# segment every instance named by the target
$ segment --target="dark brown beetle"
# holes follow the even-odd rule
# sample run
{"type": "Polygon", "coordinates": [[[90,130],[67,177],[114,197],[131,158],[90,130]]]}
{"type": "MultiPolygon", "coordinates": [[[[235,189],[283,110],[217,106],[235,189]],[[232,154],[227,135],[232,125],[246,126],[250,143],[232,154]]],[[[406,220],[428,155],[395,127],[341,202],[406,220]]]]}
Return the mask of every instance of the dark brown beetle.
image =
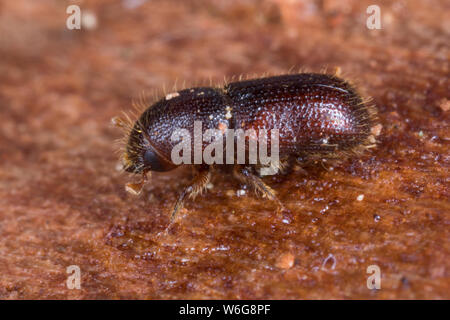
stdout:
{"type": "MultiPolygon", "coordinates": [[[[228,130],[243,130],[268,131],[276,129],[278,133],[278,151],[280,161],[276,163],[276,169],[280,168],[292,158],[338,158],[350,154],[356,154],[375,145],[375,138],[370,132],[375,123],[375,109],[364,101],[352,85],[334,75],[313,73],[303,73],[270,77],[229,83],[222,88],[202,87],[182,90],[169,94],[146,109],[134,123],[124,121],[116,118],[115,123],[127,127],[126,144],[122,159],[125,170],[132,173],[141,174],[143,178],[140,183],[126,185],[127,190],[134,193],[139,193],[146,179],[146,174],[150,171],[166,171],[174,169],[181,164],[173,162],[173,151],[180,142],[173,139],[176,130],[183,129],[195,138],[195,122],[202,122],[201,133],[205,133],[209,129],[218,129],[223,136],[223,141],[228,130]]],[[[260,161],[250,163],[248,153],[250,136],[245,142],[245,163],[235,165],[234,172],[236,176],[270,199],[278,201],[273,190],[257,175],[257,170],[265,166],[260,161]]],[[[195,161],[195,156],[188,155],[198,172],[192,183],[185,188],[179,197],[172,213],[172,221],[181,207],[186,196],[194,197],[206,187],[211,175],[211,164],[195,161]]],[[[205,151],[209,145],[202,139],[201,152],[205,151]]],[[[190,150],[196,150],[193,141],[186,142],[191,145],[190,150]]],[[[272,135],[265,140],[270,144],[272,135]]],[[[235,150],[233,158],[237,158],[235,150]]]]}

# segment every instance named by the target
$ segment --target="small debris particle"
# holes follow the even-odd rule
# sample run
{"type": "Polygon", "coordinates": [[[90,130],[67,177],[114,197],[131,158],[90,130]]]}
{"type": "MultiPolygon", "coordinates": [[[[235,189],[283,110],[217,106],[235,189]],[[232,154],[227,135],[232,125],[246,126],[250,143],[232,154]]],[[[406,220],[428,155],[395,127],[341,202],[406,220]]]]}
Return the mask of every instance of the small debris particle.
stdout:
{"type": "Polygon", "coordinates": [[[356,200],[359,201],[363,201],[364,197],[364,194],[361,194],[357,196],[356,200]]]}
{"type": "Polygon", "coordinates": [[[378,215],[376,214],[375,213],[373,217],[375,222],[379,222],[381,219],[382,218],[378,215]]]}
{"type": "Polygon", "coordinates": [[[81,15],[81,25],[82,29],[93,30],[97,28],[98,26],[98,21],[97,16],[94,12],[86,10],[83,10],[82,14],[81,15]]]}
{"type": "Polygon", "coordinates": [[[228,119],[232,118],[232,115],[230,111],[227,111],[226,115],[225,113],[225,118],[228,119]]]}
{"type": "Polygon", "coordinates": [[[207,189],[209,190],[213,189],[214,185],[211,183],[207,183],[206,186],[207,189]]]}
{"type": "Polygon", "coordinates": [[[167,100],[171,100],[171,99],[179,96],[181,95],[177,92],[172,92],[174,93],[170,93],[166,95],[165,99],[167,100]]]}
{"type": "Polygon", "coordinates": [[[410,285],[409,280],[404,276],[403,276],[400,281],[401,281],[402,286],[408,288],[410,285]]]}
{"type": "Polygon", "coordinates": [[[333,254],[330,253],[325,259],[322,264],[322,269],[325,270],[334,270],[336,266],[336,259],[333,254]],[[331,261],[331,267],[329,268],[326,266],[330,264],[331,261]]]}
{"type": "Polygon", "coordinates": [[[445,112],[450,110],[450,100],[449,100],[445,98],[443,98],[440,102],[439,107],[445,112]]]}
{"type": "Polygon", "coordinates": [[[238,197],[243,196],[246,194],[246,190],[242,189],[238,189],[240,190],[237,190],[236,194],[238,197]]]}
{"type": "Polygon", "coordinates": [[[212,120],[213,119],[213,115],[209,115],[209,119],[212,120]]]}
{"type": "Polygon", "coordinates": [[[294,255],[291,253],[287,252],[279,256],[277,260],[275,265],[277,268],[284,269],[289,269],[293,267],[295,259],[294,255]]]}
{"type": "Polygon", "coordinates": [[[233,197],[234,195],[234,191],[232,190],[227,190],[225,194],[229,197],[233,197]]]}

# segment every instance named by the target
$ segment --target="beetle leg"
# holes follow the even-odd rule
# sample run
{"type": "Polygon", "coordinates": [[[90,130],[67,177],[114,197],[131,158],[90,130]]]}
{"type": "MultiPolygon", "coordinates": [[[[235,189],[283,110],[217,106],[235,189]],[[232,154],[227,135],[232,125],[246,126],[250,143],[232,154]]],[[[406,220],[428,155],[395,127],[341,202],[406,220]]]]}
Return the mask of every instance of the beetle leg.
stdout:
{"type": "Polygon", "coordinates": [[[240,180],[251,185],[257,193],[261,193],[271,200],[276,202],[280,209],[284,209],[284,207],[280,200],[276,197],[276,193],[271,187],[264,183],[262,179],[253,173],[251,167],[235,166],[234,171],[235,176],[240,180]]]}
{"type": "Polygon", "coordinates": [[[290,157],[286,157],[282,159],[275,163],[272,163],[268,166],[263,166],[259,167],[260,173],[260,175],[269,175],[278,174],[284,175],[288,174],[288,173],[292,167],[292,165],[293,159],[290,157]],[[268,169],[271,168],[271,172],[269,173],[263,173],[262,169],[268,169]]]}
{"type": "Polygon", "coordinates": [[[175,205],[171,216],[170,223],[174,222],[178,212],[183,206],[184,201],[187,196],[193,200],[199,193],[201,194],[210,180],[211,172],[210,167],[202,167],[196,171],[199,171],[192,181],[182,192],[179,196],[175,205]]]}

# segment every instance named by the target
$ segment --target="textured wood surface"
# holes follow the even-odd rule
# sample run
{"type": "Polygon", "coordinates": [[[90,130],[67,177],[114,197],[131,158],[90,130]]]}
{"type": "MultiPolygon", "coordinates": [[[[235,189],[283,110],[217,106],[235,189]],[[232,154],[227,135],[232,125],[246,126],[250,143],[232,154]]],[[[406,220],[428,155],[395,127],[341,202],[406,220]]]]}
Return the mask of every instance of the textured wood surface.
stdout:
{"type": "Polygon", "coordinates": [[[448,1],[380,1],[382,30],[366,29],[366,8],[374,1],[288,1],[281,0],[249,1],[149,1],[135,8],[136,1],[84,1],[81,6],[86,15],[82,31],[66,30],[66,1],[0,1],[0,299],[39,299],[136,298],[145,299],[206,298],[261,299],[450,298],[449,186],[449,64],[450,22],[448,1]],[[215,82],[239,74],[285,73],[292,67],[313,70],[341,68],[343,74],[357,80],[360,88],[370,95],[379,111],[380,125],[379,146],[358,159],[349,159],[338,164],[310,165],[304,171],[295,169],[285,176],[264,178],[275,189],[290,212],[279,216],[273,203],[254,196],[227,173],[217,172],[208,191],[194,202],[188,201],[176,225],[167,234],[157,235],[165,228],[175,198],[190,178],[189,168],[154,175],[139,199],[126,193],[123,185],[134,178],[120,173],[114,141],[121,135],[110,123],[110,118],[131,107],[131,100],[143,92],[186,82],[191,85],[211,78],[215,82]],[[66,286],[66,267],[77,264],[81,269],[81,290],[69,290],[66,286]],[[378,265],[382,274],[381,291],[366,289],[367,266],[378,265]],[[92,25],[92,14],[97,18],[97,25],[92,25]]]}

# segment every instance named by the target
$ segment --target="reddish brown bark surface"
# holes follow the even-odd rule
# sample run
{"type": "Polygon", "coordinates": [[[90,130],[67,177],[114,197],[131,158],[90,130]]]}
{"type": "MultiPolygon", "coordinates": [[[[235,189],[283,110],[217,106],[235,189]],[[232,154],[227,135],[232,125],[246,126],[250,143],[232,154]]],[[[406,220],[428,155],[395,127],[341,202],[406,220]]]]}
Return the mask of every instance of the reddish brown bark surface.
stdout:
{"type": "Polygon", "coordinates": [[[286,299],[325,298],[450,298],[449,262],[449,54],[450,32],[448,1],[379,1],[383,30],[368,30],[366,8],[374,1],[288,1],[280,0],[250,1],[150,1],[131,9],[132,1],[83,1],[81,11],[89,10],[97,19],[97,27],[85,22],[82,30],[66,30],[66,1],[1,1],[0,7],[0,299],[103,298],[175,299],[180,298],[286,299]],[[377,149],[338,164],[312,165],[284,176],[266,178],[290,212],[280,216],[272,202],[238,191],[244,187],[223,172],[215,174],[212,188],[194,202],[188,200],[175,227],[166,235],[155,236],[164,229],[177,194],[190,178],[189,168],[153,175],[141,198],[128,195],[122,186],[132,178],[119,172],[115,141],[121,133],[111,126],[110,119],[130,106],[141,91],[170,87],[175,82],[192,84],[210,78],[217,82],[237,74],[284,73],[294,66],[316,71],[324,67],[337,68],[359,81],[359,87],[373,97],[382,126],[377,149]],[[77,264],[81,270],[81,290],[69,290],[66,286],[66,267],[77,264]],[[366,287],[368,265],[379,265],[382,277],[381,290],[373,291],[366,287]]]}

